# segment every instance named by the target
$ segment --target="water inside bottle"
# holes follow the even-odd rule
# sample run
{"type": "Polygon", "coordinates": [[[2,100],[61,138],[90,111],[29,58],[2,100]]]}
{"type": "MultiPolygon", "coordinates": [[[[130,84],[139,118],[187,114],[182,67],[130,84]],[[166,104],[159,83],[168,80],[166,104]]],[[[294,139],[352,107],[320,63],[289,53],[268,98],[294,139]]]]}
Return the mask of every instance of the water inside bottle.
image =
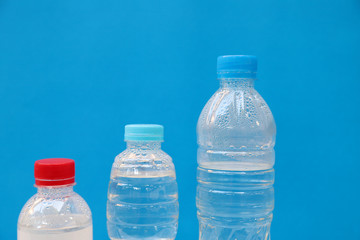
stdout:
{"type": "Polygon", "coordinates": [[[251,164],[251,162],[223,162],[219,161],[207,165],[199,166],[197,175],[198,179],[197,200],[198,213],[200,224],[200,240],[215,240],[222,239],[231,240],[248,239],[249,236],[255,236],[259,239],[267,240],[270,239],[269,231],[272,218],[272,213],[274,206],[274,191],[273,187],[274,177],[274,169],[266,169],[266,165],[251,164]]]}
{"type": "Polygon", "coordinates": [[[178,204],[177,199],[177,185],[175,176],[171,175],[167,176],[160,173],[154,173],[154,175],[150,175],[138,177],[138,176],[115,177],[111,178],[109,189],[108,204],[108,229],[109,235],[112,240],[129,239],[158,240],[168,240],[175,239],[177,231],[178,204]]]}
{"type": "MultiPolygon", "coordinates": [[[[18,226],[18,239],[21,240],[86,240],[93,240],[93,228],[91,223],[88,223],[85,225],[74,227],[66,227],[54,229],[37,229],[30,227],[22,226],[18,226]]],[[[73,218],[79,218],[79,216],[74,215],[73,218]]],[[[42,220],[33,219],[34,222],[42,220]]]]}

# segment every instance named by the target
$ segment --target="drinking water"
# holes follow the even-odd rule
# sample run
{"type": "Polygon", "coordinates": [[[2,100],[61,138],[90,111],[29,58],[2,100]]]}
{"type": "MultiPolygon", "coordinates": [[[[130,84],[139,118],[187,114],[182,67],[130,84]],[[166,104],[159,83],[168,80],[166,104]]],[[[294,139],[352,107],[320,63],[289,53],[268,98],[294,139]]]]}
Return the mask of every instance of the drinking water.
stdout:
{"type": "Polygon", "coordinates": [[[22,240],[73,240],[92,239],[92,232],[93,232],[91,223],[87,226],[71,228],[67,228],[54,230],[44,230],[40,231],[23,227],[20,226],[18,232],[18,238],[22,240]]]}
{"type": "Polygon", "coordinates": [[[111,179],[109,190],[109,200],[108,211],[116,214],[111,219],[110,227],[116,231],[116,229],[121,229],[121,235],[126,239],[131,239],[135,237],[143,239],[173,239],[177,230],[177,197],[177,184],[174,176],[150,176],[141,178],[125,177],[120,177],[111,179]]]}
{"type": "Polygon", "coordinates": [[[197,129],[198,138],[197,205],[200,228],[200,240],[236,240],[245,239],[270,240],[270,227],[272,219],[272,213],[274,206],[274,169],[275,155],[274,151],[276,126],[272,114],[266,103],[254,88],[254,82],[256,77],[257,61],[255,56],[223,56],[218,58],[218,78],[220,82],[220,89],[213,95],[204,108],[199,118],[197,129]]]}
{"type": "Polygon", "coordinates": [[[127,149],[117,156],[113,165],[109,187],[107,208],[108,230],[109,237],[113,240],[127,239],[158,240],[168,240],[175,239],[177,231],[178,221],[178,193],[174,166],[171,157],[161,150],[161,142],[163,138],[163,127],[159,125],[127,125],[125,128],[125,139],[127,142],[127,149]]]}

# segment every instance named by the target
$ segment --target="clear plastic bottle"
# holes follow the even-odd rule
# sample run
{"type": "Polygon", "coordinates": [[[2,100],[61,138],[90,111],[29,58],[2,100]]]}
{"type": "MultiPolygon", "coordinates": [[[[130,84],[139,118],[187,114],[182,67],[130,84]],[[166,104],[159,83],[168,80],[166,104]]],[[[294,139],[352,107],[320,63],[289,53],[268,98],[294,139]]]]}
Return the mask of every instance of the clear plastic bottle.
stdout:
{"type": "Polygon", "coordinates": [[[92,229],[92,216],[89,208],[83,198],[73,191],[75,176],[75,164],[72,159],[54,158],[52,159],[45,159],[36,161],[35,166],[35,175],[36,185],[38,192],[31,198],[28,201],[21,211],[18,221],[18,240],[93,240],[92,229]]]}
{"type": "Polygon", "coordinates": [[[256,77],[257,63],[256,57],[252,56],[238,55],[234,56],[222,56],[218,58],[218,78],[220,82],[220,88],[211,98],[202,111],[197,125],[198,143],[198,171],[197,206],[201,240],[238,240],[243,239],[270,240],[270,227],[274,205],[274,192],[273,187],[275,154],[274,150],[276,130],[274,119],[268,105],[254,88],[254,82],[256,77]]]}
{"type": "Polygon", "coordinates": [[[178,201],[178,192],[176,180],[175,169],[171,157],[161,150],[161,143],[163,140],[163,127],[160,125],[140,124],[138,125],[129,125],[125,126],[125,140],[127,143],[127,149],[121,153],[116,157],[112,168],[108,194],[107,211],[107,224],[109,237],[113,240],[133,240],[137,239],[146,240],[170,240],[175,239],[177,231],[179,210],[178,201]]]}

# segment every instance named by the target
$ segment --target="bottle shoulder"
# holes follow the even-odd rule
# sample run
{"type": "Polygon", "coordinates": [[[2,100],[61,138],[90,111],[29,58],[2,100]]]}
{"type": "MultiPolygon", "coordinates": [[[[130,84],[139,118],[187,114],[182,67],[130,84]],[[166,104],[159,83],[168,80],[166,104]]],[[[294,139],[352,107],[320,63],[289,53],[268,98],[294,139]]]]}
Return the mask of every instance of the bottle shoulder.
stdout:
{"type": "Polygon", "coordinates": [[[112,177],[123,176],[149,176],[166,175],[175,176],[175,168],[171,157],[167,153],[160,149],[145,150],[135,149],[126,149],[115,157],[111,173],[112,177]]]}
{"type": "Polygon", "coordinates": [[[84,226],[92,223],[92,216],[91,211],[87,203],[80,195],[75,192],[63,195],[64,194],[43,194],[37,193],[30,198],[23,207],[18,220],[18,225],[25,228],[50,229],[54,228],[84,226]]]}
{"type": "Polygon", "coordinates": [[[151,149],[147,150],[132,148],[127,148],[122,152],[115,157],[115,162],[121,162],[131,160],[152,161],[154,160],[168,162],[166,161],[171,161],[172,163],[172,158],[165,152],[161,149],[151,149]]]}
{"type": "Polygon", "coordinates": [[[206,104],[201,113],[197,124],[198,142],[201,146],[207,146],[216,145],[221,142],[228,146],[232,145],[236,148],[238,147],[263,148],[261,147],[269,148],[273,147],[275,143],[276,127],[272,113],[268,105],[258,92],[254,88],[238,89],[219,88],[213,95],[206,104]]]}

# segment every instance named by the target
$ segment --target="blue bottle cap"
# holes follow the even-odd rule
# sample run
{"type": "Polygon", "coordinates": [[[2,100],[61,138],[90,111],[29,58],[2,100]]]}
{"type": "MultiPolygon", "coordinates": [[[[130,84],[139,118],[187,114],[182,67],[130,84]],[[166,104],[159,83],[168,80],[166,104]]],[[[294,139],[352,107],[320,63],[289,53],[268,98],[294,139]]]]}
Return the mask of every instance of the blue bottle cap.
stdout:
{"type": "Polygon", "coordinates": [[[164,128],[162,125],[150,124],[131,124],[125,126],[125,141],[163,141],[164,132],[164,128]]]}
{"type": "Polygon", "coordinates": [[[246,55],[227,55],[223,56],[219,56],[217,60],[217,72],[218,78],[256,78],[257,66],[257,60],[256,56],[246,55]]]}

